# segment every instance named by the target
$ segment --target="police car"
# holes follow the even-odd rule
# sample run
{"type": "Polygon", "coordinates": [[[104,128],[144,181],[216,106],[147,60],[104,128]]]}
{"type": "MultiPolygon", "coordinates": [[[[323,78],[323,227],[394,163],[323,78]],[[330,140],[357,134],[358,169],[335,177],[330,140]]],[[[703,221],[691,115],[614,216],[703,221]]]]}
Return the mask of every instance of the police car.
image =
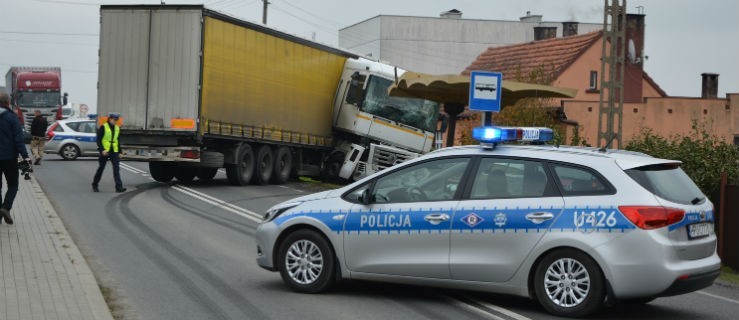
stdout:
{"type": "Polygon", "coordinates": [[[81,156],[98,156],[96,137],[96,124],[95,120],[72,119],[60,120],[52,124],[47,130],[46,137],[47,141],[44,147],[45,154],[58,154],[65,160],[74,160],[81,156]]]}
{"type": "Polygon", "coordinates": [[[279,271],[284,281],[295,291],[313,293],[326,290],[339,278],[379,281],[485,291],[530,297],[538,301],[550,313],[560,316],[584,316],[596,311],[607,302],[648,303],[655,298],[692,292],[711,285],[719,273],[720,261],[717,255],[713,205],[682,170],[678,161],[659,159],[635,152],[546,145],[495,145],[500,142],[518,140],[539,142],[551,139],[553,131],[543,128],[480,127],[472,134],[484,145],[445,148],[390,168],[345,187],[298,198],[279,204],[268,210],[257,230],[258,264],[268,270],[279,271]]]}

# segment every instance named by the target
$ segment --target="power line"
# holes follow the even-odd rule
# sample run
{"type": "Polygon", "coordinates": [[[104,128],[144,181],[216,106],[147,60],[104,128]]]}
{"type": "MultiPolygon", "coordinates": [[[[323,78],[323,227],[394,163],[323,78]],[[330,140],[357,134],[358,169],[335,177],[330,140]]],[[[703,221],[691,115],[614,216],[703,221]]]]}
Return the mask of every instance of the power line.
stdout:
{"type": "Polygon", "coordinates": [[[66,36],[92,36],[96,37],[100,35],[99,34],[87,33],[72,33],[50,32],[38,32],[16,31],[6,31],[0,30],[0,34],[11,34],[34,35],[43,35],[66,36]]]}
{"type": "Polygon", "coordinates": [[[31,43],[38,44],[50,44],[69,45],[73,45],[86,46],[97,47],[98,45],[99,44],[91,43],[84,43],[53,41],[34,40],[22,39],[16,39],[0,38],[0,41],[17,42],[31,43]]]}
{"type": "Polygon", "coordinates": [[[60,1],[46,0],[32,0],[30,1],[49,3],[57,4],[76,5],[98,6],[102,5],[99,3],[82,2],[72,1],[58,0],[60,1]]]}

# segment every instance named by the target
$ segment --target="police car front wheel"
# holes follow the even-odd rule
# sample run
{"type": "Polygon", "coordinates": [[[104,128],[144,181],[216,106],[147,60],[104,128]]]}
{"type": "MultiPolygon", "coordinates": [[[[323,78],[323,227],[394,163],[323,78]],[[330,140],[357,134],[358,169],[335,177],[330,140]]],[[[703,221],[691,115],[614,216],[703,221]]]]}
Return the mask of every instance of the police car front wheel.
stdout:
{"type": "Polygon", "coordinates": [[[327,240],[322,236],[316,232],[311,230],[297,230],[287,236],[280,246],[278,259],[280,272],[283,279],[292,289],[298,292],[311,293],[315,293],[327,290],[334,283],[335,257],[327,240]]]}
{"type": "Polygon", "coordinates": [[[605,297],[605,282],[601,271],[595,261],[585,254],[579,251],[571,249],[560,249],[547,254],[536,267],[534,281],[534,287],[537,298],[541,305],[549,312],[557,316],[572,317],[581,317],[586,316],[598,310],[603,304],[605,297]]]}

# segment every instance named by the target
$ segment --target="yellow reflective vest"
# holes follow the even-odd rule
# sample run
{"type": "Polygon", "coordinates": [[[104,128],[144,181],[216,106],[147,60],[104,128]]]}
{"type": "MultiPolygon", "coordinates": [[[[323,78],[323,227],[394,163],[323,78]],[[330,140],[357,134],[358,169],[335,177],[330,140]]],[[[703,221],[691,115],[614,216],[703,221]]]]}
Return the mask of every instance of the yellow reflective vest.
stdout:
{"type": "Polygon", "coordinates": [[[119,152],[119,143],[118,141],[120,130],[118,126],[114,126],[114,133],[111,129],[109,123],[106,122],[103,126],[105,131],[103,137],[102,142],[103,150],[110,152],[119,152]],[[110,149],[112,144],[112,150],[110,149]]]}

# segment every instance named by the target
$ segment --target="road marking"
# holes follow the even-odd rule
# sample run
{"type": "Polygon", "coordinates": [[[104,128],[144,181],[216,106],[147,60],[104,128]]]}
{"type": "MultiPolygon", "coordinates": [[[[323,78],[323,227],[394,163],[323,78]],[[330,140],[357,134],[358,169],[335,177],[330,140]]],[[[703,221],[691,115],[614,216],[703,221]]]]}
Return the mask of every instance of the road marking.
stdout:
{"type": "Polygon", "coordinates": [[[203,193],[197,191],[190,188],[178,185],[171,186],[175,190],[176,190],[186,194],[210,204],[214,205],[221,208],[258,223],[262,223],[262,216],[250,210],[234,205],[222,200],[203,193]]]}
{"type": "Polygon", "coordinates": [[[724,297],[706,292],[702,291],[695,291],[698,293],[707,296],[711,297],[728,302],[736,304],[739,304],[739,301],[724,297]]]}
{"type": "Polygon", "coordinates": [[[464,296],[464,298],[469,300],[500,313],[517,320],[531,320],[531,319],[519,314],[514,312],[498,306],[488,302],[473,298],[469,296],[464,296]]]}
{"type": "Polygon", "coordinates": [[[140,174],[144,174],[147,173],[147,172],[134,167],[127,164],[121,162],[120,165],[120,166],[129,171],[140,174]]]}
{"type": "Polygon", "coordinates": [[[495,315],[489,312],[478,307],[467,303],[458,299],[446,296],[440,296],[442,299],[446,300],[450,303],[464,309],[482,316],[488,319],[503,320],[507,320],[503,318],[495,315]]]}

